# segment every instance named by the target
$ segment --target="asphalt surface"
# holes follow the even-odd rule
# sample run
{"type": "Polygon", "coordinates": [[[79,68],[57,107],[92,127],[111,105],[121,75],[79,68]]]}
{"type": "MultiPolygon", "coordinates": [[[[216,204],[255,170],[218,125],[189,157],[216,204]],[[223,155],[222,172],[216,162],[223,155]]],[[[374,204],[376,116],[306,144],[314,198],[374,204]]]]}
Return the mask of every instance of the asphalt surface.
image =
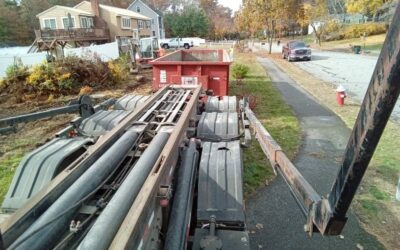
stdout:
{"type": "MultiPolygon", "coordinates": [[[[316,77],[324,81],[332,84],[336,87],[342,85],[347,91],[350,96],[361,103],[364,97],[368,87],[376,65],[378,57],[374,56],[359,55],[347,53],[313,50],[312,53],[312,61],[301,61],[293,62],[295,65],[306,71],[316,77]]],[[[400,121],[400,102],[398,101],[392,113],[392,118],[397,121],[400,121]]]]}
{"type": "MultiPolygon", "coordinates": [[[[382,249],[383,247],[373,236],[368,234],[360,225],[354,215],[350,211],[349,219],[341,236],[335,236],[323,237],[317,233],[311,238],[302,230],[306,220],[290,193],[282,178],[279,176],[267,186],[262,188],[246,202],[247,218],[248,227],[250,232],[251,244],[251,249],[356,249],[361,246],[365,249],[382,249]]],[[[328,194],[338,169],[350,132],[342,121],[334,114],[316,101],[268,59],[258,58],[259,62],[263,65],[274,84],[281,93],[286,101],[292,108],[300,121],[303,134],[302,144],[294,162],[299,170],[316,190],[322,195],[328,194]]]]}
{"type": "MultiPolygon", "coordinates": [[[[327,51],[323,51],[315,49],[312,49],[312,61],[297,61],[292,63],[314,76],[330,84],[335,88],[341,85],[345,88],[349,96],[355,100],[361,103],[365,95],[378,60],[378,56],[365,55],[327,51]]],[[[400,101],[398,101],[392,113],[392,118],[395,120],[400,121],[400,101]]],[[[261,45],[260,43],[255,43],[252,50],[268,50],[268,44],[261,45]]],[[[281,53],[282,49],[282,43],[280,47],[275,43],[273,43],[272,50],[273,53],[281,53]]]]}

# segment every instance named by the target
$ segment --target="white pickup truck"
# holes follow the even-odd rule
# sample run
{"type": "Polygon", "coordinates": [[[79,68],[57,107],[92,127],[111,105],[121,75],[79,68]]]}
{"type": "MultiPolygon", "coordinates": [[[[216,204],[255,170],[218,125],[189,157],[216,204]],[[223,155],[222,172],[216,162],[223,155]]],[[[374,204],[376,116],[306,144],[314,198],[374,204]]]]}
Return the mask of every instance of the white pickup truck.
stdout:
{"type": "Polygon", "coordinates": [[[164,39],[160,40],[160,46],[165,49],[172,48],[177,48],[182,47],[186,49],[188,49],[191,47],[193,47],[193,42],[194,41],[183,38],[171,38],[167,39],[164,39]]]}

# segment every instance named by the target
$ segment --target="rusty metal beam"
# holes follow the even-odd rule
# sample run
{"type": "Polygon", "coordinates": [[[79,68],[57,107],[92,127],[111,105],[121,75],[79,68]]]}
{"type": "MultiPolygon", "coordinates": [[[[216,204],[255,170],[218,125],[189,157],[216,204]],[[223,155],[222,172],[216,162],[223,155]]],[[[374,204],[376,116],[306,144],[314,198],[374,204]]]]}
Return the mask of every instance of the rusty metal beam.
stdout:
{"type": "MultiPolygon", "coordinates": [[[[372,157],[387,123],[394,108],[400,92],[400,25],[400,4],[398,4],[391,24],[388,32],[367,91],[362,104],[345,152],[342,164],[328,198],[332,211],[332,217],[329,221],[343,220],[359,185],[372,157]]],[[[327,231],[336,230],[333,228],[326,228],[327,231]]]]}
{"type": "Polygon", "coordinates": [[[253,128],[256,137],[263,151],[266,155],[275,171],[279,172],[289,186],[296,201],[299,205],[306,216],[311,209],[312,205],[321,200],[319,195],[305,179],[293,164],[282,151],[280,147],[257,118],[253,112],[249,107],[245,107],[245,113],[253,128]]]}

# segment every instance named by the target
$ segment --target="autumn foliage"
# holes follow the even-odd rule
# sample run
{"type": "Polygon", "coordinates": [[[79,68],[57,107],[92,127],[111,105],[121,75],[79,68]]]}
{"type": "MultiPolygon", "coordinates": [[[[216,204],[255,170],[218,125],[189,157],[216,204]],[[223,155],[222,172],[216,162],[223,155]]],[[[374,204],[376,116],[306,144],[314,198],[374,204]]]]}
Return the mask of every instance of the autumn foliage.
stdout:
{"type": "Polygon", "coordinates": [[[19,96],[28,95],[55,95],[78,94],[83,87],[95,89],[99,89],[117,84],[127,79],[129,72],[129,66],[124,57],[110,62],[102,62],[98,57],[94,56],[84,59],[73,56],[70,56],[63,59],[50,63],[46,62],[36,65],[30,68],[21,63],[17,63],[11,66],[7,69],[6,76],[0,82],[0,92],[5,92],[12,93],[19,96]]]}

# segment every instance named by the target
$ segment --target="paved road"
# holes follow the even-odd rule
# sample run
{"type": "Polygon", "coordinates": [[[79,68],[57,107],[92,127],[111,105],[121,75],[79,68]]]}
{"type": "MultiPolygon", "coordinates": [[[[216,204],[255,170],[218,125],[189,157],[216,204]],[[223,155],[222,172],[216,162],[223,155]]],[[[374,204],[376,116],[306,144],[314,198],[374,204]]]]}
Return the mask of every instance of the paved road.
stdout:
{"type": "MultiPolygon", "coordinates": [[[[335,86],[343,85],[351,96],[351,97],[360,102],[362,101],[366,92],[378,58],[377,56],[373,56],[359,55],[347,53],[323,51],[312,49],[312,61],[303,61],[293,62],[294,64],[316,77],[335,86]]],[[[391,116],[396,120],[400,120],[400,102],[399,100],[391,116]]],[[[272,47],[272,53],[281,53],[282,48],[274,43],[272,47]]],[[[268,44],[262,45],[256,43],[256,49],[268,50],[268,44]]]]}
{"type": "MultiPolygon", "coordinates": [[[[306,220],[295,202],[282,178],[278,176],[269,186],[261,188],[256,195],[247,201],[247,218],[252,245],[252,249],[356,249],[357,244],[361,244],[366,249],[378,249],[383,248],[375,238],[364,231],[360,226],[354,215],[351,215],[343,233],[344,239],[337,236],[324,238],[316,233],[310,240],[302,230],[306,220]],[[256,224],[261,224],[263,228],[259,225],[257,230],[256,224]]],[[[334,114],[319,104],[309,95],[299,87],[283,72],[279,69],[268,59],[258,58],[259,62],[264,66],[275,85],[279,90],[288,104],[292,107],[300,121],[304,136],[300,150],[294,162],[300,171],[320,194],[326,195],[329,191],[337,172],[341,156],[347,143],[349,132],[344,123],[334,114]]]]}

